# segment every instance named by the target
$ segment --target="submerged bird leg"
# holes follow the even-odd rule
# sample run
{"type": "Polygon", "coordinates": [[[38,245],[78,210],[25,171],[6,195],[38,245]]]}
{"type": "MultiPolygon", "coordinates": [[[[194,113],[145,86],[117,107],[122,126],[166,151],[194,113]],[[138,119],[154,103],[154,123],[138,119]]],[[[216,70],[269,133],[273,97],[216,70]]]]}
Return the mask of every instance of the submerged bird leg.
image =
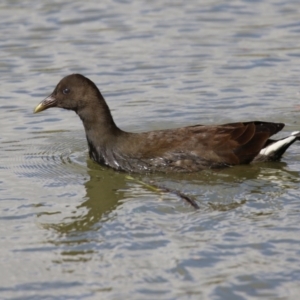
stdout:
{"type": "Polygon", "coordinates": [[[193,207],[193,208],[198,209],[200,208],[196,201],[190,197],[180,191],[168,188],[164,186],[159,185],[155,183],[147,183],[140,180],[138,180],[130,176],[126,176],[127,179],[135,181],[140,184],[153,191],[160,193],[168,193],[173,194],[184,200],[193,207]]]}

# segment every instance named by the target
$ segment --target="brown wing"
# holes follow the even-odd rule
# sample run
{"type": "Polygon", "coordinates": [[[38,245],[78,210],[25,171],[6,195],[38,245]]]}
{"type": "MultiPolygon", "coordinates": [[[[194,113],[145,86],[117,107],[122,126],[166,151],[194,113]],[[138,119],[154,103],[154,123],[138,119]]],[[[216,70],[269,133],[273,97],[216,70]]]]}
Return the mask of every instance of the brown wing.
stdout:
{"type": "MultiPolygon", "coordinates": [[[[281,123],[276,123],[262,122],[256,121],[254,122],[226,124],[220,126],[225,128],[225,136],[227,135],[228,142],[226,142],[225,138],[221,141],[220,140],[219,148],[214,149],[218,155],[223,158],[231,164],[241,164],[250,163],[265,145],[270,137],[280,131],[285,125],[281,123]],[[223,145],[226,150],[221,149],[223,145]],[[231,155],[228,154],[231,153],[235,156],[235,158],[231,155]],[[229,128],[235,128],[232,130],[229,128]]],[[[214,136],[217,140],[219,139],[218,135],[214,136]]],[[[223,129],[218,129],[221,131],[223,129]]]]}
{"type": "Polygon", "coordinates": [[[250,163],[257,155],[267,142],[270,136],[280,131],[285,124],[254,121],[254,122],[224,124],[215,126],[206,126],[198,125],[169,130],[154,131],[127,136],[126,140],[121,143],[124,148],[120,151],[129,159],[139,160],[149,168],[155,170],[172,171],[176,168],[182,171],[195,171],[207,168],[213,168],[231,165],[250,163]]]}

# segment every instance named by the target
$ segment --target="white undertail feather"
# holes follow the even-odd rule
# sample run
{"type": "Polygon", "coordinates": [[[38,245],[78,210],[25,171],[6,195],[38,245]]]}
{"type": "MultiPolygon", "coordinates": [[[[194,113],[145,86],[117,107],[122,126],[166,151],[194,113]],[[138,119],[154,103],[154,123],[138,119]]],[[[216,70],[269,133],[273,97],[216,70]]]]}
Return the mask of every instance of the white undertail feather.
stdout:
{"type": "Polygon", "coordinates": [[[274,153],[284,146],[291,143],[298,138],[297,137],[296,135],[299,134],[299,131],[296,131],[291,133],[291,136],[287,137],[276,142],[264,148],[260,151],[260,154],[263,155],[268,156],[274,153]]]}

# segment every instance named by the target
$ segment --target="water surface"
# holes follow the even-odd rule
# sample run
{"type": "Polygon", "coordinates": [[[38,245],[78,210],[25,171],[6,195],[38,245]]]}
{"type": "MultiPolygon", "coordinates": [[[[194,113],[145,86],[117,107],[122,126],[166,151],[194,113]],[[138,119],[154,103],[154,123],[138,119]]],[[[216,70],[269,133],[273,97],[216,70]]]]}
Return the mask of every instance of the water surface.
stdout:
{"type": "Polygon", "coordinates": [[[0,69],[1,81],[0,110],[1,115],[0,154],[0,299],[297,299],[299,293],[300,269],[300,216],[300,143],[289,149],[281,162],[239,167],[218,171],[207,171],[196,174],[133,176],[132,180],[124,174],[98,166],[89,159],[82,125],[75,113],[53,108],[35,116],[32,112],[35,105],[48,95],[63,76],[75,72],[84,74],[98,85],[107,101],[117,124],[123,129],[135,132],[203,123],[209,124],[238,121],[261,120],[284,122],[286,126],[279,137],[299,129],[300,20],[298,1],[267,0],[255,1],[109,1],[5,1],[0,3],[0,69]],[[160,193],[139,182],[153,182],[181,191],[197,201],[200,209],[196,211],[173,193],[160,193]]]}

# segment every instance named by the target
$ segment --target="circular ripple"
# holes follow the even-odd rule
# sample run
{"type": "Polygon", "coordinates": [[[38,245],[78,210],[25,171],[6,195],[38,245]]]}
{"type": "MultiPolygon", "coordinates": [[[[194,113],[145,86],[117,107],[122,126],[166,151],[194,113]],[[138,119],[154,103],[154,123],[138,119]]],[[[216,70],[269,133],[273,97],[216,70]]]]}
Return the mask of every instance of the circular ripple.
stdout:
{"type": "Polygon", "coordinates": [[[6,143],[3,150],[7,155],[5,159],[5,168],[12,169],[19,176],[44,180],[48,180],[64,184],[72,182],[75,178],[78,182],[78,174],[86,174],[87,170],[86,164],[87,156],[87,146],[84,134],[75,132],[43,132],[41,133],[34,133],[33,137],[25,140],[13,141],[6,143]]]}

